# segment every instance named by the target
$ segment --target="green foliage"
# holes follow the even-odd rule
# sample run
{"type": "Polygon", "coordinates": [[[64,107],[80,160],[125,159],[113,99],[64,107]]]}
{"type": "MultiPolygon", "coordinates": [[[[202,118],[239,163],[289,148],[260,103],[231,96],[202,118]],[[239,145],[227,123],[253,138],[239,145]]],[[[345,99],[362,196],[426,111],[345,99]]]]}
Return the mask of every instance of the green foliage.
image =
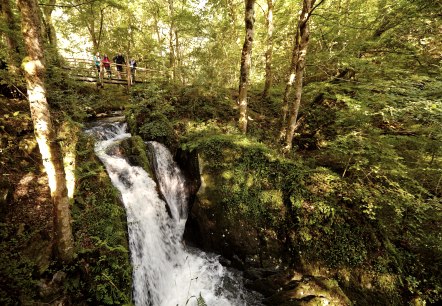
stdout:
{"type": "Polygon", "coordinates": [[[140,127],[139,132],[143,137],[145,139],[151,139],[151,140],[164,138],[167,139],[167,136],[171,135],[173,131],[167,118],[167,117],[160,113],[150,112],[149,120],[140,127]]]}
{"type": "Polygon", "coordinates": [[[174,140],[174,133],[171,122],[167,118],[173,113],[174,109],[169,100],[164,96],[166,92],[158,87],[154,83],[146,88],[136,88],[132,91],[131,102],[132,100],[132,105],[127,112],[127,117],[132,133],[139,134],[146,140],[158,140],[164,142],[168,141],[169,142],[174,140]]]}
{"type": "Polygon", "coordinates": [[[151,162],[147,153],[146,145],[140,136],[133,136],[128,139],[123,140],[120,144],[120,148],[124,151],[124,155],[129,161],[131,165],[139,166],[143,168],[147,172],[152,174],[152,177],[154,177],[151,171],[152,171],[150,166],[151,162]]]}
{"type": "Polygon", "coordinates": [[[93,140],[84,136],[79,139],[78,154],[77,184],[75,200],[72,210],[74,222],[73,227],[78,256],[72,269],[69,281],[68,292],[78,301],[87,299],[90,303],[105,305],[126,305],[131,303],[131,269],[127,238],[125,214],[124,209],[119,201],[119,196],[109,179],[104,169],[95,156],[93,149],[93,140]]]}
{"type": "Polygon", "coordinates": [[[37,290],[37,282],[33,277],[36,267],[35,261],[22,254],[24,245],[28,245],[32,240],[38,238],[38,232],[29,233],[19,230],[19,224],[11,225],[4,223],[0,223],[0,248],[1,252],[0,259],[0,304],[5,305],[20,305],[27,302],[25,300],[31,300],[36,296],[37,290]],[[20,300],[20,296],[24,300],[20,300]]]}
{"type": "Polygon", "coordinates": [[[370,231],[368,230],[362,231],[360,223],[348,224],[342,224],[334,223],[334,225],[324,229],[329,232],[324,234],[317,234],[323,238],[321,240],[315,239],[316,237],[312,236],[310,243],[303,243],[300,247],[302,250],[304,246],[306,251],[309,255],[310,259],[315,258],[320,261],[325,260],[325,261],[329,267],[355,267],[366,263],[369,256],[367,246],[365,242],[369,237],[370,231]]]}
{"type": "Polygon", "coordinates": [[[216,198],[220,198],[220,206],[216,208],[227,214],[229,222],[233,223],[237,220],[247,220],[258,229],[283,227],[286,219],[286,197],[285,191],[288,185],[295,190],[302,177],[303,166],[279,158],[277,153],[267,148],[262,144],[251,140],[239,134],[222,134],[216,130],[211,130],[209,125],[206,129],[199,125],[199,129],[189,134],[182,146],[184,150],[192,150],[196,149],[205,161],[210,161],[203,167],[210,173],[215,185],[209,185],[205,188],[217,193],[216,198]]]}
{"type": "MultiPolygon", "coordinates": [[[[404,69],[383,70],[384,75],[370,81],[361,79],[358,83],[341,83],[307,87],[307,97],[314,97],[323,91],[325,99],[334,101],[335,121],[329,121],[327,116],[315,116],[317,104],[311,103],[303,108],[307,123],[301,127],[299,141],[314,134],[311,140],[321,150],[312,150],[312,146],[305,148],[301,146],[298,152],[308,158],[305,162],[310,165],[322,166],[334,172],[335,179],[324,184],[335,191],[328,195],[329,191],[311,189],[315,184],[308,183],[309,189],[315,194],[315,198],[309,198],[307,207],[313,207],[301,221],[302,242],[310,253],[309,258],[317,256],[332,266],[364,264],[384,273],[398,273],[410,291],[430,300],[439,300],[441,284],[437,277],[440,266],[427,259],[441,257],[439,227],[431,222],[440,217],[439,211],[440,191],[438,186],[441,175],[441,163],[440,144],[441,100],[433,94],[441,89],[441,80],[436,78],[431,79],[421,72],[406,76],[404,69]],[[321,243],[314,243],[321,236],[321,242],[328,245],[321,250],[321,243]],[[334,211],[333,218],[325,218],[329,210],[334,211]],[[402,75],[400,81],[395,79],[398,74],[402,75]],[[336,134],[325,132],[332,129],[336,134]],[[320,209],[325,205],[332,208],[320,209]]],[[[304,214],[309,211],[300,209],[299,213],[304,214]]]]}
{"type": "Polygon", "coordinates": [[[207,306],[207,305],[204,299],[201,294],[201,292],[198,297],[192,295],[192,296],[188,298],[185,305],[187,306],[190,301],[194,298],[197,300],[197,306],[207,306]]]}
{"type": "Polygon", "coordinates": [[[133,133],[139,134],[146,140],[158,140],[172,146],[176,146],[177,140],[180,134],[184,134],[196,127],[206,124],[200,120],[204,118],[208,119],[213,118],[213,122],[207,123],[216,129],[225,131],[237,129],[229,126],[219,128],[219,121],[229,122],[234,115],[229,96],[225,89],[218,92],[208,91],[198,86],[186,87],[179,87],[162,84],[161,87],[157,84],[152,83],[142,88],[133,88],[131,99],[131,105],[127,110],[127,118],[130,128],[133,133]]]}
{"type": "Polygon", "coordinates": [[[101,91],[97,91],[96,85],[93,83],[78,84],[78,82],[73,80],[60,68],[54,66],[50,68],[52,76],[48,83],[47,100],[54,111],[61,112],[66,114],[75,121],[82,122],[99,114],[122,110],[124,106],[128,103],[126,94],[122,88],[110,85],[101,91]]]}
{"type": "Polygon", "coordinates": [[[178,88],[174,93],[175,99],[173,100],[176,111],[176,116],[182,120],[184,119],[197,121],[206,120],[229,121],[237,114],[232,107],[232,100],[230,96],[231,95],[229,91],[223,88],[216,88],[208,89],[204,86],[188,86],[186,87],[178,88]]]}
{"type": "Polygon", "coordinates": [[[200,306],[207,306],[206,302],[205,301],[201,295],[201,292],[197,300],[197,305],[200,306]]]}

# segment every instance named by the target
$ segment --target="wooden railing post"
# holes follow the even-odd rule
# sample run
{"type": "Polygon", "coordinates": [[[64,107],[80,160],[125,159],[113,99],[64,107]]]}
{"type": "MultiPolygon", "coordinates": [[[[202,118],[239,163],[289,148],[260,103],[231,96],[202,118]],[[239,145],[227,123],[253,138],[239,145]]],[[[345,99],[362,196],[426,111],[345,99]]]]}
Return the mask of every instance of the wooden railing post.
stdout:
{"type": "Polygon", "coordinates": [[[130,90],[131,82],[131,73],[129,63],[129,58],[128,61],[126,63],[126,68],[127,78],[128,90],[130,90]]]}

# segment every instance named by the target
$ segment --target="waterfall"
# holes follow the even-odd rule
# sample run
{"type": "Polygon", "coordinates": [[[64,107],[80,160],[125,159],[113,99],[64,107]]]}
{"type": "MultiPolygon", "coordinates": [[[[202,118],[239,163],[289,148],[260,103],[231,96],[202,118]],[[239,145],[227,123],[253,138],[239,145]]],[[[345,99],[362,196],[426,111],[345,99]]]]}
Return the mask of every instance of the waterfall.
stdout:
{"type": "Polygon", "coordinates": [[[178,166],[173,160],[172,156],[165,146],[156,142],[148,142],[149,147],[153,152],[154,168],[159,186],[161,192],[165,198],[171,212],[172,216],[175,220],[181,220],[185,221],[187,218],[187,206],[188,196],[185,189],[185,180],[178,166]]]}
{"type": "Polygon", "coordinates": [[[166,204],[158,194],[156,182],[141,167],[131,166],[118,149],[119,141],[132,136],[125,131],[125,124],[109,123],[89,129],[89,133],[96,135],[97,141],[95,149],[97,155],[103,163],[114,185],[120,192],[126,210],[128,225],[129,243],[133,268],[133,297],[135,305],[172,306],[197,305],[197,298],[201,295],[208,305],[224,306],[231,305],[259,305],[259,303],[245,301],[248,295],[243,289],[241,280],[218,262],[218,257],[183,245],[182,238],[187,215],[186,196],[184,190],[184,180],[169,151],[159,143],[149,142],[154,152],[159,187],[170,208],[172,219],[167,212],[166,204]]]}

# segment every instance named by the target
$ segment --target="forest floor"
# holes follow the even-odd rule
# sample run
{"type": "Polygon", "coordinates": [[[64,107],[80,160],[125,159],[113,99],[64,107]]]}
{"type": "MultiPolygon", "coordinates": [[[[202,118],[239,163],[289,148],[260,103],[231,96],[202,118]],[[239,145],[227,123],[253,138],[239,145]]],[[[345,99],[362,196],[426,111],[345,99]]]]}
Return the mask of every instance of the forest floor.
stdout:
{"type": "Polygon", "coordinates": [[[34,137],[28,102],[24,100],[0,98],[0,170],[0,235],[1,239],[0,280],[0,302],[5,305],[15,301],[7,298],[22,294],[28,290],[28,294],[33,294],[36,284],[30,275],[39,274],[47,269],[51,263],[52,254],[53,222],[52,206],[47,179],[41,163],[41,157],[34,137]]]}

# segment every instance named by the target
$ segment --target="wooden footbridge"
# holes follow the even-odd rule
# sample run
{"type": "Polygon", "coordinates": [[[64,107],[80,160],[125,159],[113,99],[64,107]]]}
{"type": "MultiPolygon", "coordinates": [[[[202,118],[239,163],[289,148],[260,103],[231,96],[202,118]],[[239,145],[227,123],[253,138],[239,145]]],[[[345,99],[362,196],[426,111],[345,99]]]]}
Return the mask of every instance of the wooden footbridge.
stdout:
{"type": "Polygon", "coordinates": [[[143,83],[148,82],[154,79],[163,78],[167,78],[167,71],[161,71],[144,67],[137,67],[132,74],[129,65],[123,65],[120,73],[119,74],[115,63],[111,63],[110,73],[102,66],[99,73],[92,59],[69,58],[65,58],[66,68],[70,73],[71,77],[76,80],[88,82],[95,82],[99,85],[108,84],[126,85],[130,87],[136,83],[143,83]]]}

